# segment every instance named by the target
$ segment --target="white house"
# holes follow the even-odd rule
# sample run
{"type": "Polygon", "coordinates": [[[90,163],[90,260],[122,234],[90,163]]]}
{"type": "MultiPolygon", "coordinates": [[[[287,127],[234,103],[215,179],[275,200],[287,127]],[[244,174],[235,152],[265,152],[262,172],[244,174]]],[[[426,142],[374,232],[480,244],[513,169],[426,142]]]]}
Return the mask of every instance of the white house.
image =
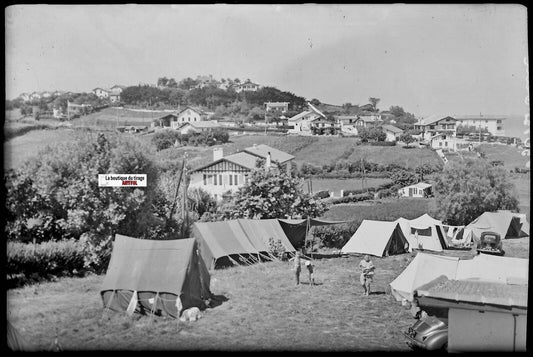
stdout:
{"type": "Polygon", "coordinates": [[[498,136],[505,136],[504,122],[506,119],[505,117],[483,116],[464,115],[456,117],[457,125],[468,126],[478,128],[485,129],[493,135],[498,136]]]}
{"type": "Polygon", "coordinates": [[[247,148],[242,151],[224,157],[222,148],[215,148],[213,151],[213,162],[190,171],[189,176],[189,189],[199,188],[209,193],[217,200],[221,200],[225,194],[233,194],[247,182],[250,172],[255,169],[259,159],[263,157],[264,150],[269,150],[266,155],[265,164],[265,169],[271,169],[290,168],[290,163],[294,158],[293,156],[265,145],[254,145],[253,147],[247,148]]]}
{"type": "Polygon", "coordinates": [[[284,113],[287,111],[288,111],[289,102],[266,102],[265,104],[265,108],[266,112],[277,111],[284,113]]]}
{"type": "Polygon", "coordinates": [[[187,106],[176,114],[176,118],[171,122],[171,126],[173,129],[177,129],[185,123],[197,122],[204,121],[208,120],[209,116],[206,112],[198,108],[187,106]]]}
{"type": "Polygon", "coordinates": [[[414,125],[415,130],[421,130],[423,139],[429,141],[431,137],[437,134],[448,134],[451,136],[456,136],[456,127],[457,121],[455,118],[448,116],[445,117],[433,115],[428,117],[421,119],[414,125]]]}
{"type": "Polygon", "coordinates": [[[122,91],[127,87],[120,85],[113,85],[109,90],[109,97],[110,101],[114,103],[116,102],[120,102],[121,98],[121,95],[122,91]]]}
{"type": "Polygon", "coordinates": [[[431,149],[439,149],[446,150],[457,151],[458,147],[458,139],[454,135],[445,133],[439,133],[430,137],[429,142],[431,149]]]}
{"type": "Polygon", "coordinates": [[[93,92],[98,98],[102,99],[109,98],[110,91],[106,89],[98,87],[92,90],[92,94],[93,92]]]}
{"type": "Polygon", "coordinates": [[[20,98],[24,101],[30,101],[31,95],[28,93],[22,93],[19,95],[19,99],[20,98]]]}
{"type": "Polygon", "coordinates": [[[347,116],[336,116],[334,117],[336,121],[340,128],[340,130],[343,134],[352,135],[358,135],[358,131],[357,129],[356,122],[359,118],[355,115],[351,116],[345,115],[347,116]]]}
{"type": "Polygon", "coordinates": [[[432,195],[432,186],[433,185],[421,182],[416,184],[408,186],[407,186],[398,190],[398,193],[400,197],[414,197],[423,198],[428,197],[432,195]]]}
{"type": "Polygon", "coordinates": [[[205,132],[208,131],[218,129],[221,127],[216,121],[202,121],[198,122],[190,122],[184,123],[176,130],[179,130],[181,134],[185,134],[205,132]]]}
{"type": "Polygon", "coordinates": [[[403,130],[398,128],[394,126],[385,124],[381,126],[386,135],[386,141],[393,142],[393,141],[397,141],[403,132],[403,130]]]}
{"type": "Polygon", "coordinates": [[[248,80],[243,83],[234,85],[234,88],[237,93],[244,92],[254,92],[260,89],[262,87],[259,85],[248,80]]]}
{"type": "Polygon", "coordinates": [[[326,119],[326,117],[323,113],[310,103],[308,103],[309,109],[294,116],[288,119],[288,125],[293,127],[287,132],[293,134],[306,135],[313,135],[311,127],[313,122],[319,119],[326,119]]]}
{"type": "Polygon", "coordinates": [[[42,98],[41,94],[37,92],[32,92],[30,96],[30,100],[38,100],[42,98]]]}

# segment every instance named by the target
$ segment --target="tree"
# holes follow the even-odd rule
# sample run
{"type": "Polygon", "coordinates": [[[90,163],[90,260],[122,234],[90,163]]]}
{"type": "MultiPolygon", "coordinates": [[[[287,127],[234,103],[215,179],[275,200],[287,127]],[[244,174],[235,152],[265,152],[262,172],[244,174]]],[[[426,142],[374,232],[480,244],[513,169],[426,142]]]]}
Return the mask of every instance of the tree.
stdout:
{"type": "Polygon", "coordinates": [[[316,106],[317,106],[321,104],[321,103],[318,99],[314,98],[309,102],[313,105],[316,106]]]}
{"type": "Polygon", "coordinates": [[[413,137],[413,136],[406,132],[405,132],[400,135],[399,140],[405,143],[407,147],[408,147],[410,143],[414,142],[415,140],[413,137]]]}
{"type": "Polygon", "coordinates": [[[449,225],[466,225],[486,211],[492,212],[500,209],[518,211],[518,200],[515,186],[510,180],[507,171],[500,167],[494,167],[485,160],[478,159],[476,160],[467,160],[460,162],[451,162],[446,165],[442,173],[436,178],[435,194],[437,206],[437,216],[449,225]]]}
{"type": "Polygon", "coordinates": [[[372,105],[374,111],[376,112],[378,111],[377,106],[380,100],[380,98],[377,98],[371,97],[368,99],[369,101],[372,105]]]}
{"type": "Polygon", "coordinates": [[[403,187],[408,186],[417,182],[417,177],[413,172],[403,169],[397,169],[390,172],[389,173],[389,177],[393,182],[396,186],[403,187]]]}
{"type": "Polygon", "coordinates": [[[313,217],[317,217],[323,214],[327,209],[325,204],[312,198],[303,192],[302,187],[302,179],[292,177],[284,172],[279,172],[273,169],[267,171],[262,167],[253,170],[249,177],[248,182],[236,193],[231,210],[230,216],[233,218],[257,218],[255,219],[302,217],[302,218],[313,217]]]}

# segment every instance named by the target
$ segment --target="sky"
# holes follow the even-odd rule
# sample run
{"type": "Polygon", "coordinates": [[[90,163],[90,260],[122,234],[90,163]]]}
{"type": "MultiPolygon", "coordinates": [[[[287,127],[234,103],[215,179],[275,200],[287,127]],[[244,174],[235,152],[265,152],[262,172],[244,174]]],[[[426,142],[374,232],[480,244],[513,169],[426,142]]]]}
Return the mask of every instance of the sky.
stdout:
{"type": "Polygon", "coordinates": [[[383,110],[397,104],[415,115],[505,114],[522,115],[529,112],[527,73],[527,8],[517,4],[429,5],[413,4],[357,5],[353,4],[247,5],[212,4],[206,5],[125,5],[14,5],[5,9],[6,98],[13,99],[23,92],[64,90],[89,91],[96,87],[109,87],[115,84],[134,85],[141,83],[156,83],[159,77],[180,79],[212,74],[214,78],[248,78],[257,83],[292,92],[309,100],[316,98],[325,103],[340,105],[344,103],[365,105],[370,97],[381,98],[378,107],[383,110]]]}

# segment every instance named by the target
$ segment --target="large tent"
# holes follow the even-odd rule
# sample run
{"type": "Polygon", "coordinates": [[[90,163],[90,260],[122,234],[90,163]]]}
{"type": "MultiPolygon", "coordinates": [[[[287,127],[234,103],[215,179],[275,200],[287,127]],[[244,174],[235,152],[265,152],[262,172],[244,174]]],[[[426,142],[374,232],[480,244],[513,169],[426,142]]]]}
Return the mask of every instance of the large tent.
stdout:
{"type": "Polygon", "coordinates": [[[129,237],[116,234],[111,258],[101,290],[104,307],[114,311],[122,311],[159,314],[164,313],[173,317],[178,317],[181,310],[194,307],[205,308],[205,301],[212,296],[209,288],[210,282],[210,276],[203,260],[199,254],[196,240],[192,238],[175,240],[148,240],[129,237]]]}
{"type": "Polygon", "coordinates": [[[448,246],[444,233],[442,222],[433,218],[426,214],[412,220],[408,220],[404,218],[398,218],[395,222],[399,223],[403,233],[409,243],[409,251],[416,249],[434,251],[440,252],[447,248],[448,246]]]}
{"type": "Polygon", "coordinates": [[[342,247],[341,252],[345,254],[351,253],[368,254],[380,257],[403,253],[408,251],[408,243],[400,227],[400,224],[396,222],[388,222],[368,220],[364,220],[357,230],[347,243],[342,247]]]}
{"type": "Polygon", "coordinates": [[[397,278],[390,283],[392,295],[399,301],[403,299],[412,301],[413,292],[418,287],[442,275],[449,277],[451,279],[455,277],[459,258],[423,253],[419,252],[411,262],[397,278]]]}
{"type": "Polygon", "coordinates": [[[528,223],[526,214],[512,212],[508,210],[498,210],[498,212],[506,212],[510,213],[514,216],[520,218],[521,230],[520,237],[529,236],[529,221],[528,223]]]}
{"type": "Polygon", "coordinates": [[[273,257],[269,254],[269,246],[270,242],[280,242],[286,252],[295,252],[294,248],[276,219],[257,220],[247,219],[234,220],[214,222],[196,222],[193,227],[193,236],[199,240],[200,250],[201,254],[209,269],[213,269],[219,259],[224,258],[231,260],[247,260],[246,257],[269,258],[273,257]]]}
{"type": "Polygon", "coordinates": [[[281,226],[286,235],[294,247],[298,247],[299,248],[303,246],[305,242],[307,234],[310,228],[316,226],[325,226],[329,225],[342,224],[347,222],[345,221],[329,221],[321,219],[313,218],[309,218],[305,219],[278,219],[281,226]]]}
{"type": "Polygon", "coordinates": [[[390,283],[392,295],[399,301],[405,299],[412,302],[414,291],[421,286],[441,276],[445,276],[449,279],[457,279],[464,280],[469,279],[504,283],[523,284],[527,284],[529,259],[511,258],[481,254],[476,256],[472,259],[462,259],[425,253],[418,253],[413,260],[395,280],[390,283]]]}
{"type": "Polygon", "coordinates": [[[485,212],[464,228],[469,229],[473,232],[475,239],[479,240],[481,233],[491,231],[489,232],[494,232],[500,235],[501,239],[512,238],[516,238],[521,236],[521,227],[520,218],[516,216],[512,213],[507,211],[502,211],[498,212],[485,212]]]}

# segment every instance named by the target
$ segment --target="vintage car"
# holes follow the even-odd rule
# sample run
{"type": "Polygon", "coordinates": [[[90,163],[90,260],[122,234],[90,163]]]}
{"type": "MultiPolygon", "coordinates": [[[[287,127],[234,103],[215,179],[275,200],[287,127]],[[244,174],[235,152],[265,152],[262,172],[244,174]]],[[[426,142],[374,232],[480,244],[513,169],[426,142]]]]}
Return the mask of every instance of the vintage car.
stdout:
{"type": "Polygon", "coordinates": [[[408,339],[407,343],[412,349],[437,350],[447,350],[448,342],[448,326],[444,321],[434,316],[427,316],[415,322],[404,334],[408,339]]]}
{"type": "Polygon", "coordinates": [[[482,232],[479,241],[477,245],[477,252],[481,253],[504,256],[505,252],[502,248],[502,243],[501,238],[499,234],[494,232],[482,232]]]}

